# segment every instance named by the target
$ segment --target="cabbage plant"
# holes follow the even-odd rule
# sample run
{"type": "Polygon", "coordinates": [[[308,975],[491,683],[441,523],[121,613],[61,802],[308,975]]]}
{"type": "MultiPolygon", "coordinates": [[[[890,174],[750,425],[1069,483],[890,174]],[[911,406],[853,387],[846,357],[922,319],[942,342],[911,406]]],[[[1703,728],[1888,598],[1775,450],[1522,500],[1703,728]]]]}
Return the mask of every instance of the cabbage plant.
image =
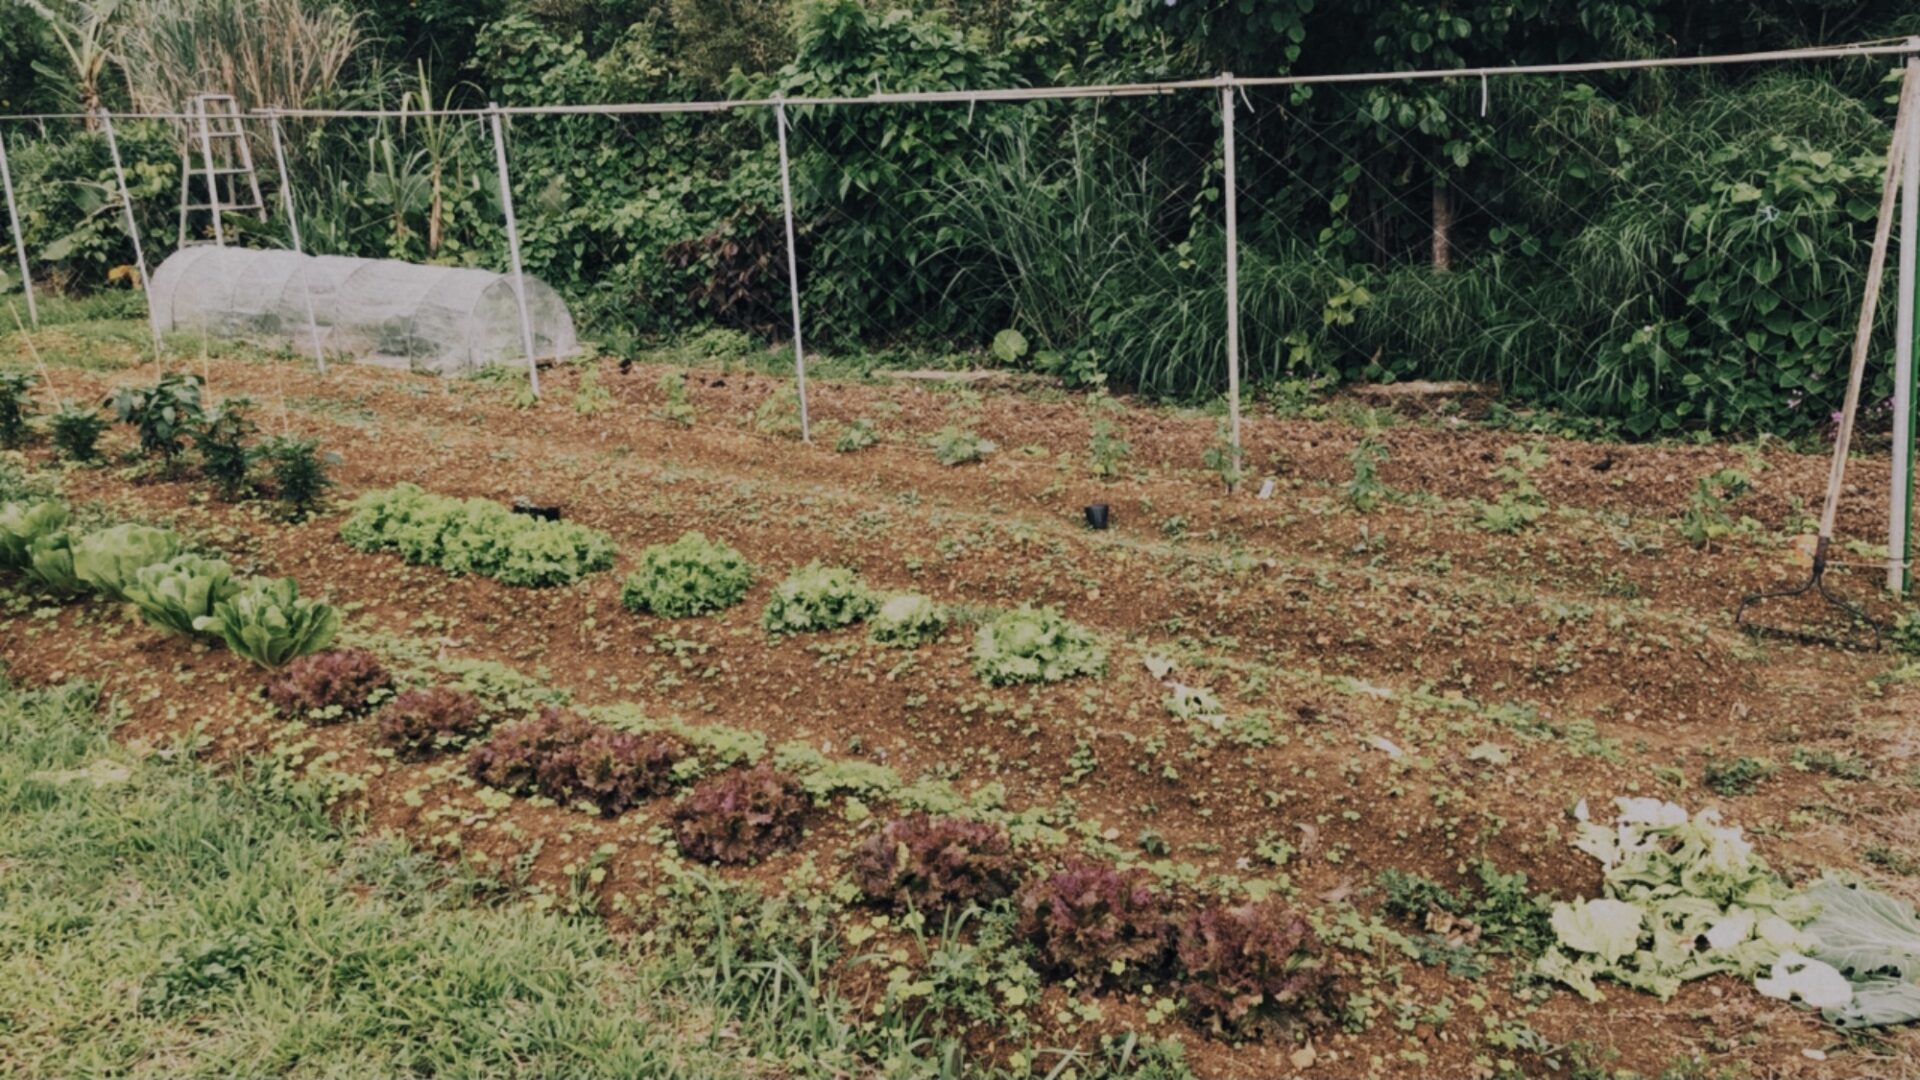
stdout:
{"type": "Polygon", "coordinates": [[[124,524],[83,536],[73,544],[73,569],[79,580],[104,594],[119,599],[127,599],[126,591],[140,569],[171,559],[179,550],[179,538],[171,531],[135,524],[124,524]]]}
{"type": "Polygon", "coordinates": [[[127,599],[135,605],[147,622],[170,633],[184,635],[195,633],[195,620],[213,615],[217,604],[235,595],[241,588],[230,564],[222,560],[181,554],[167,561],[140,568],[125,591],[127,599]]]}
{"type": "Polygon", "coordinates": [[[230,597],[215,604],[213,613],[193,620],[195,631],[217,635],[237,654],[262,667],[277,668],[298,657],[319,651],[330,643],[339,627],[339,613],[326,603],[299,597],[297,581],[290,577],[272,580],[258,579],[230,597]]]}

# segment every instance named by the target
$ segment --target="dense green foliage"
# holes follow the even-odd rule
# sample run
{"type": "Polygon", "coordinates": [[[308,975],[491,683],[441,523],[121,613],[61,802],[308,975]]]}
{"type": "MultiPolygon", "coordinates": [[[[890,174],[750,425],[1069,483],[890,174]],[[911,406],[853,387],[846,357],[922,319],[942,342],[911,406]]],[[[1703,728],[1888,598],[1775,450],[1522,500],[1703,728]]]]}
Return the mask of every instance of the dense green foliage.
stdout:
{"type": "Polygon", "coordinates": [[[752,581],[752,569],[739,551],[724,543],[710,540],[700,532],[687,532],[671,544],[649,546],[642,554],[639,568],[624,581],[621,593],[622,604],[631,610],[675,619],[720,611],[740,602],[752,581]]]}
{"type": "MultiPolygon", "coordinates": [[[[1881,80],[1894,60],[1495,80],[1384,82],[1250,90],[1238,106],[1243,363],[1252,382],[1294,377],[1474,379],[1645,435],[1695,428],[1815,431],[1836,402],[1891,111],[1881,80]]],[[[496,1],[478,5],[345,0],[362,32],[339,76],[282,105],[552,104],[969,89],[1240,75],[1319,74],[1721,53],[1891,37],[1920,30],[1920,16],[1856,0],[1748,0],[1705,7],[1669,0],[1471,0],[1438,8],[1415,0],[1195,2],[786,0],[713,6],[684,0],[496,1]]],[[[912,344],[984,354],[995,339],[1022,343],[998,361],[1180,397],[1215,394],[1224,381],[1219,97],[1199,91],[1120,101],[788,110],[808,337],[834,348],[912,344]]],[[[623,342],[720,326],[772,338],[784,333],[786,278],[773,118],[768,110],[650,116],[518,118],[511,128],[514,181],[528,269],[562,289],[598,335],[623,342]]],[[[504,244],[490,147],[482,125],[419,118],[286,123],[293,191],[307,244],[315,250],[498,266],[504,244]]],[[[100,134],[67,127],[14,143],[29,255],[53,283],[95,289],[130,261],[100,134]]],[[[80,86],[47,35],[15,8],[0,63],[0,95],[49,107],[94,93],[123,108],[115,77],[80,86]]],[[[179,153],[164,126],[127,122],[118,126],[151,263],[170,245],[179,153]]],[[[233,229],[280,242],[285,223],[235,219],[233,229]]]]}
{"type": "Polygon", "coordinates": [[[460,499],[427,493],[416,485],[402,483],[392,488],[369,492],[357,499],[339,533],[346,542],[360,551],[396,551],[411,563],[433,565],[454,574],[480,574],[514,586],[539,587],[571,584],[591,572],[608,569],[613,563],[614,545],[608,534],[572,523],[542,521],[481,498],[460,499]]]}

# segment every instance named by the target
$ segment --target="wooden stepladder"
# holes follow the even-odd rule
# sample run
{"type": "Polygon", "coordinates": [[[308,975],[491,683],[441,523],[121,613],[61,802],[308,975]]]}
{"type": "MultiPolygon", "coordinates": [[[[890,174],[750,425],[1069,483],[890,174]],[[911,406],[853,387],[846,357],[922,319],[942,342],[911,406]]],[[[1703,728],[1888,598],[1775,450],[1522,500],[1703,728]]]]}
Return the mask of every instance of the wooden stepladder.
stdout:
{"type": "Polygon", "coordinates": [[[178,245],[183,247],[196,240],[190,239],[189,218],[196,213],[206,213],[210,217],[213,242],[224,247],[223,213],[231,212],[252,212],[265,221],[266,214],[246,133],[234,97],[223,94],[200,94],[193,99],[188,110],[190,130],[188,143],[182,146],[178,245]],[[201,191],[193,191],[197,179],[201,191]]]}

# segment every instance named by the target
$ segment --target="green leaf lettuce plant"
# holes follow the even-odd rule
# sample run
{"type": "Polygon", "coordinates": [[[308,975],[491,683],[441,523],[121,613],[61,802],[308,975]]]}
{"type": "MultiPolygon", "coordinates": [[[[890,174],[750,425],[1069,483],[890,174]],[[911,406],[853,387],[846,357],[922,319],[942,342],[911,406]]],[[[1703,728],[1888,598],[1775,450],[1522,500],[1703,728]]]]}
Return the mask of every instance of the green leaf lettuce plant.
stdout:
{"type": "Polygon", "coordinates": [[[299,597],[297,581],[290,578],[256,580],[234,595],[217,603],[212,614],[194,619],[194,630],[219,636],[233,652],[262,667],[279,668],[295,658],[319,651],[330,643],[339,627],[339,613],[328,604],[299,597]]]}

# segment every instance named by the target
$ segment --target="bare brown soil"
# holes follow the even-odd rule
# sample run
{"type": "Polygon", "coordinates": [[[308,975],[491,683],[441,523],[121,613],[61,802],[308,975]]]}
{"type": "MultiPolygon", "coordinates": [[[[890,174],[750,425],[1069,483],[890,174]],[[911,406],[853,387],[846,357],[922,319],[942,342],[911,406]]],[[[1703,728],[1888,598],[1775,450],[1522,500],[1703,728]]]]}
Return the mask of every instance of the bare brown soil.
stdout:
{"type": "MultiPolygon", "coordinates": [[[[1009,809],[1044,809],[1072,842],[1136,849],[1143,834],[1189,879],[1285,877],[1304,905],[1376,907],[1375,876],[1392,867],[1456,883],[1482,857],[1563,898],[1596,892],[1598,871],[1568,845],[1570,807],[1637,793],[1723,808],[1792,879],[1843,867],[1913,900],[1920,881],[1886,869],[1920,857],[1920,687],[1882,679],[1895,657],[1748,639],[1731,625],[1741,595],[1804,575],[1776,534],[1816,505],[1827,463],[1781,450],[1597,445],[1428,423],[1387,426],[1381,480],[1401,497],[1361,515],[1341,497],[1360,430],[1339,422],[1250,417],[1246,434],[1256,477],[1231,494],[1199,466],[1211,418],[1132,408],[1120,424],[1134,451],[1121,480],[1088,476],[1084,406],[1055,392],[977,394],[909,385],[815,384],[815,423],[873,420],[882,443],[849,455],[755,432],[750,417],[781,383],[742,371],[694,373],[692,428],[661,421],[654,372],[600,369],[613,406],[588,416],[570,408],[578,369],[547,372],[545,403],[520,410],[504,390],[344,366],[322,377],[286,364],[232,359],[206,365],[214,394],[251,396],[269,429],[312,435],[341,456],[331,513],[295,526],[255,504],[223,505],[192,479],[136,482],[124,468],[66,471],[66,497],[177,525],[257,572],[287,574],[346,608],[355,640],[412,643],[423,656],[501,661],[589,706],[632,702],[648,713],[728,725],[976,791],[997,783],[1009,809]],[[772,640],[758,626],[765,594],[789,570],[814,559],[857,567],[872,585],[972,607],[1054,603],[1113,643],[1110,676],[1034,689],[989,690],[970,672],[966,628],[906,655],[868,645],[860,629],[772,640]],[[619,541],[622,564],[568,589],[524,590],[349,550],[335,532],[351,497],[401,480],[445,494],[552,502],[619,541]],[[746,603],[710,619],[670,621],[622,611],[618,581],[640,550],[694,528],[729,541],[761,570],[746,603]],[[1754,473],[1754,492],[1733,506],[1761,529],[1696,551],[1673,528],[1701,476],[1732,466],[1754,473]],[[1533,478],[1552,509],[1535,527],[1511,536],[1477,529],[1473,501],[1497,498],[1502,451],[1536,441],[1551,458],[1533,478]],[[1174,679],[1211,688],[1228,706],[1225,728],[1170,718],[1146,655],[1175,660],[1174,679]],[[1706,762],[1744,754],[1781,766],[1749,795],[1722,797],[1701,785],[1706,762]],[[921,439],[955,421],[1000,444],[978,465],[941,467],[921,439]],[[1820,752],[1863,762],[1867,776],[1846,780],[1805,763],[1820,752]],[[1082,505],[1111,504],[1111,531],[1084,529],[1082,505]],[[1283,868],[1258,853],[1275,839],[1295,849],[1283,868]]],[[[610,821],[524,800],[494,806],[461,777],[457,757],[409,765],[379,751],[365,722],[290,734],[264,716],[256,673],[230,655],[163,638],[101,604],[16,609],[0,623],[0,648],[15,679],[97,678],[127,714],[123,737],[155,748],[194,735],[217,757],[272,752],[341,783],[347,805],[427,846],[544,884],[557,893],[600,844],[615,845],[604,895],[642,896],[654,881],[666,799],[610,821]]],[[[1099,1022],[1065,1024],[1056,1043],[1128,1026],[1183,1038],[1201,1076],[1485,1076],[1487,1029],[1521,1018],[1555,1042],[1580,1041],[1647,1075],[1691,1055],[1756,1076],[1912,1076],[1920,1067],[1915,1033],[1856,1043],[1727,979],[1691,985],[1668,1004],[1616,987],[1599,1007],[1562,992],[1537,1003],[1511,993],[1506,970],[1469,981],[1392,956],[1353,955],[1348,986],[1378,1003],[1367,1031],[1318,1033],[1310,1062],[1291,1044],[1232,1044],[1112,994],[1099,1022]],[[1449,1022],[1417,1019],[1442,998],[1454,1006],[1449,1022]]],[[[738,874],[777,888],[807,858],[828,879],[861,829],[826,807],[801,850],[738,874]]],[[[1885,460],[1864,459],[1853,469],[1841,533],[1869,537],[1884,511],[1885,460]]],[[[153,371],[52,372],[56,396],[87,398],[153,371]]],[[[1870,568],[1840,572],[1838,585],[1887,614],[1870,568]]],[[[615,924],[632,925],[635,910],[607,903],[615,924]]]]}

